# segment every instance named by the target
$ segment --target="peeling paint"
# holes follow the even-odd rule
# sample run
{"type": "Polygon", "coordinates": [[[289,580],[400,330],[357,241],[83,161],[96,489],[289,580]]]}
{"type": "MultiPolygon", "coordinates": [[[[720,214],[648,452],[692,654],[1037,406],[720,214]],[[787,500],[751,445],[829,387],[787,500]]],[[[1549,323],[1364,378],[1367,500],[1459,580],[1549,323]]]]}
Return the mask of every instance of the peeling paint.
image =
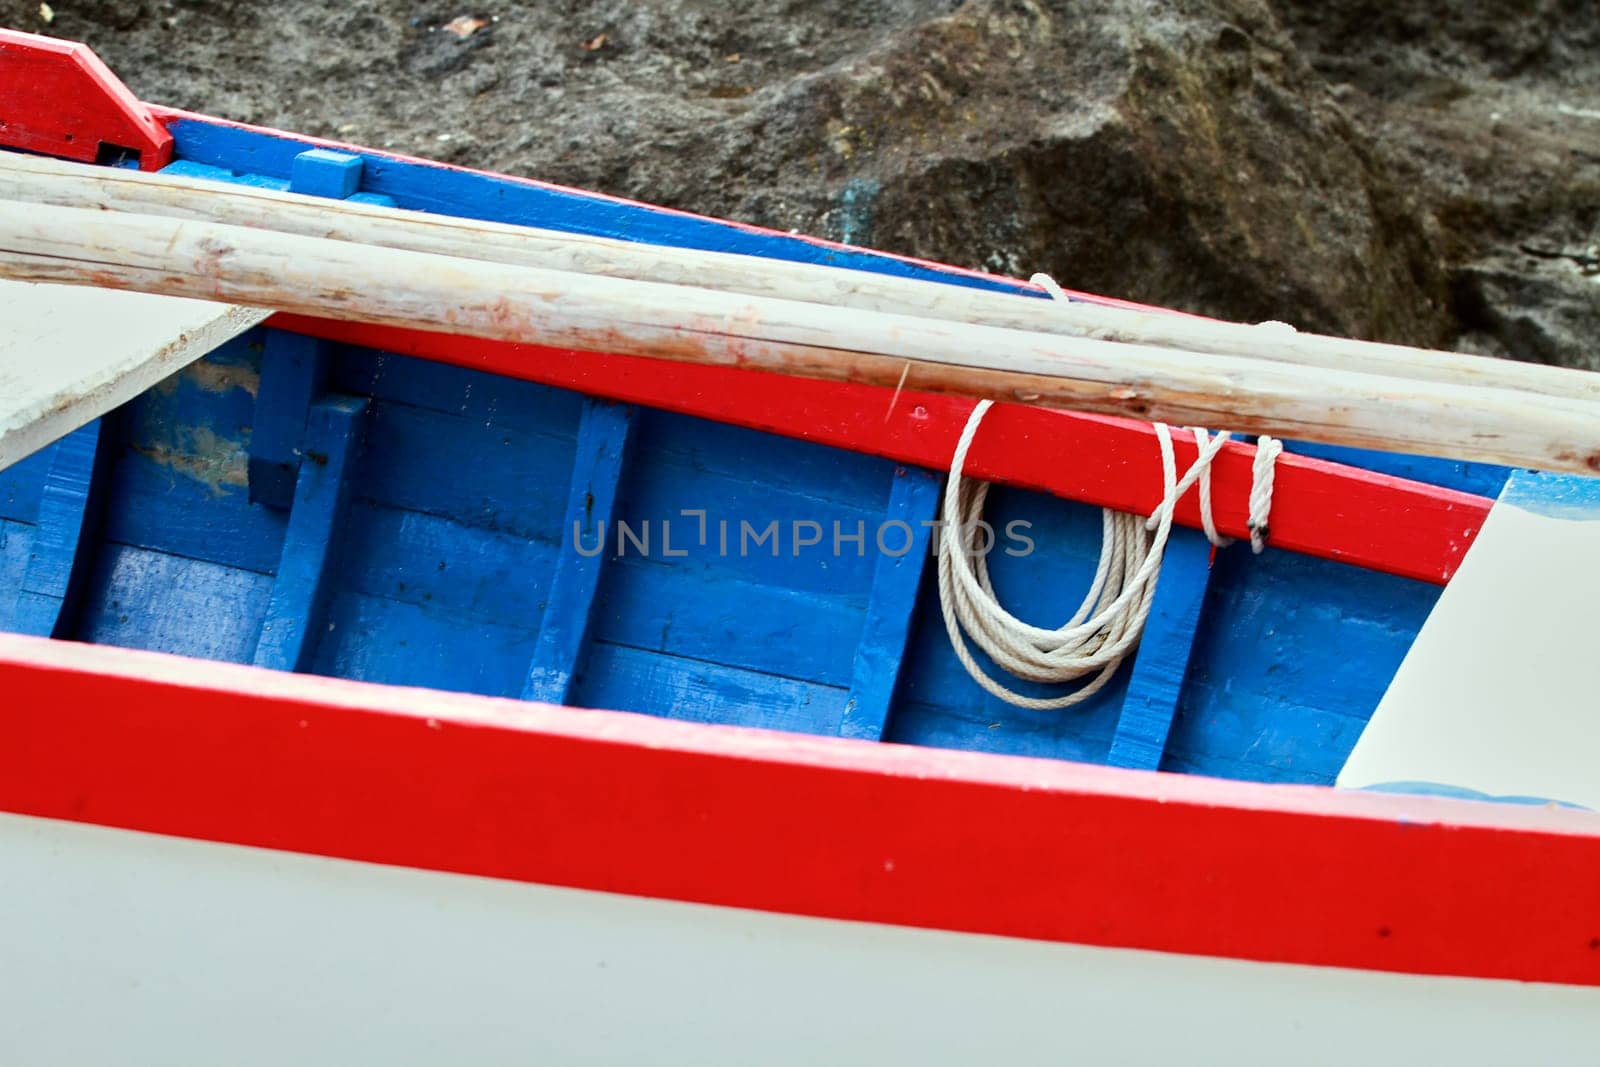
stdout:
{"type": "Polygon", "coordinates": [[[134,451],[169,469],[207,485],[215,496],[225,496],[231,488],[245,488],[248,484],[248,455],[242,443],[222,438],[204,426],[183,430],[182,436],[189,447],[173,448],[162,446],[135,447],[134,451]]]}
{"type": "Polygon", "coordinates": [[[252,367],[238,364],[225,364],[202,359],[184,369],[179,376],[188,380],[204,391],[215,393],[223,393],[235,389],[242,389],[253,397],[257,395],[260,383],[260,373],[252,367]]]}

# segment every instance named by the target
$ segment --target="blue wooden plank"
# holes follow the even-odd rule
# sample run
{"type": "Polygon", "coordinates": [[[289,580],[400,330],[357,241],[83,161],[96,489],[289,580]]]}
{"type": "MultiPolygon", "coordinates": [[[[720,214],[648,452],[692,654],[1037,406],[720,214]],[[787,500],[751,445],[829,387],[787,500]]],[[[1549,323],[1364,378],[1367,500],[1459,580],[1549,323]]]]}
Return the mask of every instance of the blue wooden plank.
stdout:
{"type": "Polygon", "coordinates": [[[75,640],[239,663],[250,663],[257,644],[261,621],[271,594],[272,578],[255,572],[123,545],[107,544],[96,555],[78,624],[68,636],[75,640]]]}
{"type": "Polygon", "coordinates": [[[436,601],[400,602],[388,597],[372,597],[341,586],[331,599],[309,672],[367,681],[516,698],[522,693],[535,638],[528,618],[515,627],[462,617],[438,606],[436,601]]]}
{"type": "Polygon", "coordinates": [[[283,191],[288,191],[290,183],[287,173],[281,176],[267,175],[246,170],[238,171],[225,166],[186,160],[177,160],[162,169],[161,173],[173,176],[219,181],[283,191]]]}
{"type": "MultiPolygon", "coordinates": [[[[387,459],[374,450],[370,434],[363,447],[362,477],[353,484],[351,506],[345,530],[346,551],[338,570],[336,588],[343,592],[417,605],[452,618],[470,646],[471,629],[481,622],[516,629],[526,636],[529,649],[515,670],[516,682],[497,695],[521,694],[541,613],[529,606],[544,604],[560,550],[554,539],[482,529],[433,514],[374,504],[359,493],[372,467],[387,459]]],[[[532,485],[528,491],[553,503],[564,499],[564,485],[532,485]]],[[[552,508],[551,527],[561,518],[552,508]]]]}
{"type": "Polygon", "coordinates": [[[48,474],[49,464],[53,454],[53,445],[41,449],[0,470],[0,519],[30,525],[36,522],[42,486],[48,474]]]}
{"type": "Polygon", "coordinates": [[[248,461],[266,331],[255,330],[225,345],[139,396],[119,410],[112,471],[106,491],[105,540],[232,566],[242,566],[269,576],[276,571],[287,514],[283,510],[250,504],[248,461]]]}
{"type": "Polygon", "coordinates": [[[1209,582],[1211,545],[1201,532],[1175,527],[1168,542],[1149,617],[1133,663],[1130,680],[1108,757],[1109,765],[1154,770],[1160,765],[1182,691],[1209,582]]]}
{"type": "Polygon", "coordinates": [[[82,581],[81,546],[91,520],[95,473],[100,449],[102,421],[96,420],[55,443],[38,508],[37,523],[26,569],[16,596],[10,627],[16,632],[41,636],[57,636],[70,621],[72,602],[82,581]]]}
{"type": "Polygon", "coordinates": [[[573,700],[579,706],[632,711],[685,721],[728,724],[824,735],[835,732],[839,708],[847,696],[843,689],[767,673],[747,671],[714,663],[686,659],[665,652],[594,642],[573,700]]]}
{"type": "MultiPolygon", "coordinates": [[[[113,461],[104,522],[104,540],[272,575],[276,569],[287,512],[249,503],[242,487],[213,478],[216,468],[199,466],[208,458],[143,452],[141,442],[113,461]]],[[[241,454],[239,482],[245,481],[241,454]]]]}
{"type": "Polygon", "coordinates": [[[936,516],[943,476],[918,468],[897,468],[881,530],[881,543],[873,546],[878,553],[865,621],[853,664],[850,691],[838,729],[839,736],[881,741],[887,729],[891,706],[899,680],[922,578],[929,555],[930,524],[936,516]]]}
{"type": "Polygon", "coordinates": [[[524,699],[561,703],[569,703],[572,686],[590,632],[593,607],[602,568],[609,553],[607,534],[612,528],[619,486],[626,465],[636,421],[635,408],[589,398],[585,403],[579,425],[576,452],[563,531],[562,545],[523,694],[524,699]]]}
{"type": "MultiPolygon", "coordinates": [[[[633,554],[607,560],[596,597],[591,640],[641,648],[669,649],[678,656],[754,671],[772,671],[841,688],[849,687],[870,587],[871,571],[861,578],[859,590],[827,591],[779,584],[769,576],[785,563],[798,567],[806,562],[787,555],[776,561],[764,554],[740,561],[737,527],[729,526],[728,557],[719,553],[717,521],[711,521],[706,549],[696,544],[697,523],[691,518],[670,525],[674,553],[680,544],[691,556],[681,561],[633,554]]],[[[638,474],[630,476],[630,506],[639,480],[638,474]]],[[[685,495],[696,503],[715,499],[685,495]]],[[[661,526],[652,548],[659,551],[661,526]]],[[[867,538],[877,524],[868,522],[867,538]]]]}
{"type": "Polygon", "coordinates": [[[312,400],[324,390],[330,347],[326,341],[269,329],[265,341],[248,458],[249,500],[286,510],[293,500],[301,458],[299,449],[312,400]]]}
{"type": "Polygon", "coordinates": [[[1440,595],[1440,587],[1290,552],[1231,550],[1217,555],[1210,582],[1209,624],[1199,629],[1183,699],[1171,732],[1161,769],[1259,781],[1331,784],[1400,665],[1416,633],[1440,595]]]}
{"type": "Polygon", "coordinates": [[[581,395],[538,383],[465,370],[447,364],[360,348],[343,348],[330,369],[330,387],[336,391],[471,419],[484,426],[518,426],[530,432],[551,434],[569,440],[574,438],[582,402],[581,395]]]}
{"type": "Polygon", "coordinates": [[[339,397],[322,400],[312,407],[305,434],[305,462],[301,466],[277,574],[254,656],[255,665],[284,670],[301,670],[309,663],[326,608],[329,589],[327,575],[331,556],[339,546],[348,496],[348,477],[355,459],[367,407],[367,400],[339,397]]]}
{"type": "Polygon", "coordinates": [[[551,502],[564,500],[570,477],[579,403],[573,398],[572,437],[556,436],[566,426],[563,412],[547,409],[549,426],[522,419],[486,424],[404,405],[375,403],[369,421],[370,453],[383,459],[369,466],[357,492],[375,503],[447,517],[470,525],[559,543],[561,511],[551,502]]]}

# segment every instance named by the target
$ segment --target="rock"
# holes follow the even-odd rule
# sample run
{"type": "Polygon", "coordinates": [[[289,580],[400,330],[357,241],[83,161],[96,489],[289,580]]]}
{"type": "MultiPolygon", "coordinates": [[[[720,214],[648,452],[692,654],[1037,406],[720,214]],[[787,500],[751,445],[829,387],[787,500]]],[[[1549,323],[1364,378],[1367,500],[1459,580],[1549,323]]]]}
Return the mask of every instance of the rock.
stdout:
{"type": "Polygon", "coordinates": [[[1600,284],[1593,261],[1600,228],[1600,6],[1590,0],[1470,0],[1443,5],[1407,0],[1277,1],[1282,17],[1317,71],[1344,84],[1343,101],[1415,195],[1440,233],[1461,349],[1600,370],[1600,284]]]}
{"type": "Polygon", "coordinates": [[[1069,286],[1241,320],[1282,319],[1306,329],[1576,362],[1592,347],[1592,283],[1574,261],[1520,253],[1522,244],[1568,251],[1594,243],[1593,146],[1558,107],[1591,108],[1596,26],[1591,3],[1537,0],[1533,15],[1512,0],[1464,0],[1445,15],[1417,0],[969,0],[759,0],[736,6],[713,0],[552,0],[486,9],[378,0],[319,6],[296,0],[270,6],[143,0],[135,24],[114,28],[102,5],[60,4],[53,32],[85,38],[145,98],[326,136],[354,126],[363,142],[1004,273],[1050,272],[1069,286]],[[465,39],[439,29],[458,18],[494,20],[465,39]]]}
{"type": "Polygon", "coordinates": [[[1531,256],[1524,252],[1501,256],[1481,256],[1457,269],[1457,307],[1464,329],[1457,346],[1466,351],[1600,370],[1600,278],[1593,246],[1585,253],[1531,256]]]}
{"type": "Polygon", "coordinates": [[[652,178],[672,199],[763,222],[1011,274],[1045,270],[1069,286],[1242,320],[1286,319],[1303,328],[1435,344],[1450,332],[1446,286],[1431,239],[1361,134],[1346,120],[1320,81],[1301,63],[1265,8],[1247,3],[1142,4],[1114,2],[1049,5],[974,3],[897,33],[824,71],[767,90],[740,119],[698,136],[692,158],[712,157],[735,180],[718,189],[691,172],[652,178]]]}

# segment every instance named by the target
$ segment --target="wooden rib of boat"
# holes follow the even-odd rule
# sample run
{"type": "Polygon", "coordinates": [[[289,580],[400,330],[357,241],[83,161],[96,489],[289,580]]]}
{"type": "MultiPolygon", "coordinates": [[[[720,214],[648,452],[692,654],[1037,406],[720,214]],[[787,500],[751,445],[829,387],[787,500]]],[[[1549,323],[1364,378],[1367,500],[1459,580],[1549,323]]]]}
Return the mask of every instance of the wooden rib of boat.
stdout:
{"type": "MultiPolygon", "coordinates": [[[[298,314],[254,320],[219,306],[204,327],[228,338],[174,374],[149,359],[21,417],[0,482],[0,879],[9,901],[0,1042],[26,1060],[508,1060],[948,1062],[1411,1061],[1422,1048],[1460,1063],[1575,1060],[1600,1036],[1600,817],[1582,810],[1332,788],[1355,750],[1438,793],[1478,786],[1375,756],[1374,718],[1400,668],[1423,672],[1420,632],[1508,498],[1540,516],[1592,518],[1590,481],[1455,461],[1292,442],[1278,463],[1268,551],[1210,545],[1193,494],[1181,500],[1143,641],[1109,684],[1078,708],[1031,712],[984,694],[957,662],[941,620],[930,524],[973,399],[909,387],[821,380],[298,314]]],[[[82,47],[0,30],[0,148],[116,168],[673,248],[704,250],[1033,299],[1031,284],[139,103],[82,47]]],[[[1146,515],[1162,498],[1160,455],[1150,423],[1009,403],[991,411],[967,459],[967,473],[995,483],[988,520],[1030,544],[989,559],[1002,599],[1039,623],[1071,615],[1096,567],[1102,506],[1146,515]]],[[[1212,489],[1220,532],[1245,539],[1254,447],[1235,441],[1218,455],[1212,489]]],[[[0,357],[37,370],[83,341],[25,333],[25,283],[9,283],[0,357]]],[[[1526,692],[1572,718],[1555,664],[1535,663],[1526,692]]],[[[1528,793],[1586,804],[1536,767],[1528,793]]],[[[1180,470],[1195,458],[1193,435],[1174,431],[1180,470]]],[[[1584,759],[1582,736],[1550,761],[1584,759]]],[[[1072,292],[1088,308],[1133,306],[1072,292]]]]}

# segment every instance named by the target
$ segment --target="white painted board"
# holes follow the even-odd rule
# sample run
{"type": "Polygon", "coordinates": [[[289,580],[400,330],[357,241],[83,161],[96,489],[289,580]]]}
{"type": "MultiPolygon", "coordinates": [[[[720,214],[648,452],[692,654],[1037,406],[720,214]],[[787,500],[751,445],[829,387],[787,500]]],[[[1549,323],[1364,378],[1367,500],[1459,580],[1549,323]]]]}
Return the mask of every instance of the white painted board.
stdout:
{"type": "Polygon", "coordinates": [[[1600,810],[1600,558],[1600,479],[1515,472],[1418,636],[1338,778],[1339,786],[1357,787],[1416,782],[1440,784],[1490,795],[1543,798],[1600,810]]]}
{"type": "Polygon", "coordinates": [[[0,280],[0,470],[120,405],[267,317],[270,311],[204,301],[78,286],[52,285],[0,280]]]}
{"type": "Polygon", "coordinates": [[[0,1059],[34,1067],[62,1064],[385,1064],[870,1064],[1317,1065],[1586,1063],[1600,1045],[1600,989],[1256,963],[822,920],[555,888],[194,841],[14,815],[0,815],[0,1005],[0,1059]]]}

